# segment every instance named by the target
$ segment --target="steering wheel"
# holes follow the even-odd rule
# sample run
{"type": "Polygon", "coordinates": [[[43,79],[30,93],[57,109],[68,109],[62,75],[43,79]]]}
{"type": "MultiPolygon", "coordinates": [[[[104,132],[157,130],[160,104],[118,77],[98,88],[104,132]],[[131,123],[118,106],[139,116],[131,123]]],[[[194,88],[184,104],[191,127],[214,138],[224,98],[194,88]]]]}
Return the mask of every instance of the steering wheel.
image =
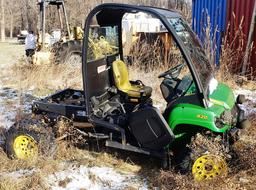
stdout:
{"type": "Polygon", "coordinates": [[[183,64],[176,65],[176,66],[172,68],[167,71],[164,71],[166,72],[160,74],[158,77],[159,78],[164,78],[168,76],[173,79],[176,79],[179,75],[181,71],[181,70],[185,65],[185,63],[181,63],[183,64]]]}

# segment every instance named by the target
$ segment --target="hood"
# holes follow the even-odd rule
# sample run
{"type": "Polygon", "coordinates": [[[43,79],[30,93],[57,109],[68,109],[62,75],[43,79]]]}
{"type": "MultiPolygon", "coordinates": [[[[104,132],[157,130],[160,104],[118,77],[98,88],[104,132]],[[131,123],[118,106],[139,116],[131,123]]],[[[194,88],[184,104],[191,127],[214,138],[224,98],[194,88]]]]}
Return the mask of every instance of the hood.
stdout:
{"type": "Polygon", "coordinates": [[[234,94],[231,88],[226,85],[222,83],[218,83],[217,87],[216,87],[212,93],[210,93],[209,97],[210,103],[211,103],[216,106],[220,106],[224,108],[229,110],[233,107],[235,103],[235,99],[234,94]]]}

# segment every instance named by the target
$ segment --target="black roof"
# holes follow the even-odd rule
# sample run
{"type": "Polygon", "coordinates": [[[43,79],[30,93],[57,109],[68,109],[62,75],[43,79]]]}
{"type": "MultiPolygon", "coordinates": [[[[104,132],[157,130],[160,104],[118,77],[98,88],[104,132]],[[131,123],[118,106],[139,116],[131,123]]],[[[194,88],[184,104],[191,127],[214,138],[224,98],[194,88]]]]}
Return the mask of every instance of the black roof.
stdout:
{"type": "Polygon", "coordinates": [[[166,17],[181,17],[181,15],[178,11],[165,9],[153,7],[147,7],[147,8],[155,10],[157,12],[162,15],[166,17]]]}
{"type": "Polygon", "coordinates": [[[64,3],[64,0],[41,0],[37,2],[39,3],[37,4],[41,4],[46,3],[52,5],[60,5],[64,3]]]}
{"type": "Polygon", "coordinates": [[[125,13],[135,13],[139,11],[143,11],[153,13],[161,16],[168,17],[181,17],[180,13],[174,10],[170,10],[156,7],[145,6],[137,5],[124,4],[112,3],[106,3],[104,4],[99,5],[94,9],[99,11],[97,15],[97,20],[99,25],[103,26],[104,25],[114,25],[120,21],[125,13]]]}
{"type": "Polygon", "coordinates": [[[160,8],[161,7],[156,7],[140,5],[123,4],[115,3],[106,3],[96,6],[99,8],[108,8],[113,10],[114,9],[132,9],[136,10],[140,9],[142,11],[152,11],[156,12],[161,15],[167,17],[181,17],[181,14],[176,10],[160,8]]]}

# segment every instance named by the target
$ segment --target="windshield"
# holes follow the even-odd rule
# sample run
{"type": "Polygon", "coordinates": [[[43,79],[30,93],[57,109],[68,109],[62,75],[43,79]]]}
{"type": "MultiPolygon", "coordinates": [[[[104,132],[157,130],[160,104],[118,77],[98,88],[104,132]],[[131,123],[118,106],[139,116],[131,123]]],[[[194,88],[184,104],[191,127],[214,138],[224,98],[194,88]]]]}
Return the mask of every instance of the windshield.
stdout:
{"type": "Polygon", "coordinates": [[[118,27],[116,26],[109,26],[101,27],[98,25],[91,25],[89,29],[89,40],[88,38],[89,43],[89,47],[87,53],[88,58],[87,56],[88,61],[91,61],[101,59],[109,55],[112,55],[118,53],[119,48],[118,47],[118,27]]]}
{"type": "Polygon", "coordinates": [[[210,64],[204,51],[203,50],[201,45],[195,35],[191,30],[190,28],[183,19],[179,18],[168,18],[169,23],[170,23],[175,30],[177,34],[183,42],[187,49],[192,61],[192,63],[195,69],[203,87],[204,91],[208,93],[208,88],[210,80],[213,78],[213,72],[210,64]]]}

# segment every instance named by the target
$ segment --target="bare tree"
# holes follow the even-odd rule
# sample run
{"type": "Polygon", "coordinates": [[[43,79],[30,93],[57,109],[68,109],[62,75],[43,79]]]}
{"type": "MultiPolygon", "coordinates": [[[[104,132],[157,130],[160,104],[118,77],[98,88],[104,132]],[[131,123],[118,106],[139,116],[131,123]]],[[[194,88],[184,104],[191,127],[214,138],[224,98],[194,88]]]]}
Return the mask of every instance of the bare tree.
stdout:
{"type": "Polygon", "coordinates": [[[3,0],[1,0],[1,40],[2,42],[5,41],[5,1],[3,0]]]}
{"type": "MultiPolygon", "coordinates": [[[[36,0],[20,0],[16,1],[12,0],[0,0],[0,15],[4,15],[0,17],[1,37],[4,32],[10,36],[15,35],[21,30],[28,29],[36,30],[39,21],[38,16],[39,9],[36,0]],[[1,25],[6,26],[5,28],[1,25]]],[[[83,26],[86,17],[90,10],[100,3],[115,2],[133,4],[137,4],[155,6],[167,8],[177,8],[181,10],[186,8],[183,6],[185,1],[187,0],[127,0],[65,0],[66,9],[67,9],[69,23],[71,27],[74,26],[83,26]]],[[[49,29],[58,27],[56,20],[58,18],[56,15],[57,11],[49,6],[47,13],[47,24],[46,28],[49,29]]]]}
{"type": "Polygon", "coordinates": [[[10,31],[9,35],[10,33],[9,37],[12,38],[13,38],[13,32],[14,20],[13,11],[14,7],[13,4],[13,0],[9,0],[7,3],[9,4],[6,5],[7,9],[9,18],[8,16],[7,21],[9,20],[9,23],[5,23],[7,24],[8,27],[9,25],[9,33],[10,31]]]}

